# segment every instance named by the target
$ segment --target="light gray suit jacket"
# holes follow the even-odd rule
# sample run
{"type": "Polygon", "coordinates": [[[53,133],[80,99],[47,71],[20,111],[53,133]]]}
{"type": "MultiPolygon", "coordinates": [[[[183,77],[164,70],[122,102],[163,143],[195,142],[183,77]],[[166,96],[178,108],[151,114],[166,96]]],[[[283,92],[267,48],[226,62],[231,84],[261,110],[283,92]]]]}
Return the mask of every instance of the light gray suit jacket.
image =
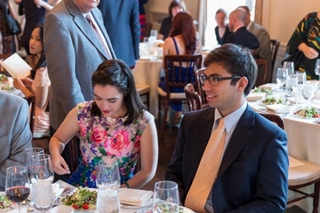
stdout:
{"type": "MultiPolygon", "coordinates": [[[[44,28],[44,46],[47,62],[48,71],[51,82],[51,87],[49,104],[50,110],[50,123],[53,128],[57,129],[64,119],[69,111],[78,103],[94,99],[91,84],[91,78],[92,74],[103,61],[108,59],[98,39],[81,11],[75,3],[71,0],[62,1],[50,11],[46,17],[44,28]]],[[[102,15],[98,8],[94,8],[91,12],[105,37],[113,58],[116,58],[106,30],[103,23],[102,15]]]]}
{"type": "Polygon", "coordinates": [[[259,44],[259,49],[258,54],[259,52],[259,58],[264,59],[266,59],[268,63],[268,70],[267,81],[271,81],[272,76],[271,75],[271,61],[270,42],[270,37],[268,32],[262,26],[255,22],[254,23],[253,21],[248,30],[252,33],[258,38],[259,44]]]}
{"type": "Polygon", "coordinates": [[[28,106],[27,101],[20,97],[9,93],[0,91],[0,132],[0,145],[1,149],[0,154],[0,191],[4,191],[5,185],[5,181],[6,169],[11,166],[23,166],[26,164],[24,162],[25,154],[24,150],[27,148],[32,147],[32,136],[28,120],[29,116],[29,110],[28,106]]]}

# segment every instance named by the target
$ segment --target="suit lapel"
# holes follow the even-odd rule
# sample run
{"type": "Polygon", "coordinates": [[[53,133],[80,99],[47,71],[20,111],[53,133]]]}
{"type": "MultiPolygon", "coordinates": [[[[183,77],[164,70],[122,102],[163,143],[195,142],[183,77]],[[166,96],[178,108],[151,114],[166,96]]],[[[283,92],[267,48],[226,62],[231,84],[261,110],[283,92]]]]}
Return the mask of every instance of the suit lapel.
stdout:
{"type": "Polygon", "coordinates": [[[247,108],[241,117],[236,127],[230,140],[227,148],[224,154],[218,174],[219,177],[230,165],[235,159],[241,151],[242,149],[250,138],[252,134],[250,130],[251,127],[255,125],[255,115],[251,108],[247,106],[247,108]]]}
{"type": "MultiPolygon", "coordinates": [[[[85,18],[83,14],[76,4],[71,0],[65,0],[65,3],[68,10],[71,16],[73,16],[73,20],[75,24],[83,34],[97,49],[107,60],[107,56],[103,48],[88,22],[85,18]]],[[[111,53],[114,57],[113,47],[108,44],[110,44],[109,37],[106,41],[110,48],[111,53]]],[[[105,31],[105,28],[101,28],[101,27],[98,21],[96,21],[99,25],[100,29],[105,31]]],[[[107,35],[105,34],[107,33],[103,32],[104,36],[107,35]]],[[[93,12],[96,8],[95,7],[92,11],[93,14],[93,12]]],[[[95,20],[97,20],[96,17],[95,20]]]]}

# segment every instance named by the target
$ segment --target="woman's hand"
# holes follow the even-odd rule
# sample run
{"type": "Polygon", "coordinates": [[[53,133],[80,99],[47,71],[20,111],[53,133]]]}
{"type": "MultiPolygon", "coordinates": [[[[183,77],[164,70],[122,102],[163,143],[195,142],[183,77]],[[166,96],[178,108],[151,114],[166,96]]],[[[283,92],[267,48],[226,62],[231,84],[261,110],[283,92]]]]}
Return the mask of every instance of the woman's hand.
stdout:
{"type": "Polygon", "coordinates": [[[298,48],[298,49],[304,53],[305,57],[309,59],[313,59],[317,58],[319,53],[316,50],[309,46],[304,43],[301,43],[298,48]]]}
{"type": "Polygon", "coordinates": [[[13,85],[16,89],[23,90],[21,89],[26,88],[25,84],[21,81],[23,80],[17,79],[13,79],[13,85]]]}
{"type": "Polygon", "coordinates": [[[29,78],[23,78],[25,79],[20,79],[24,84],[26,87],[31,87],[33,82],[33,80],[29,78]]]}
{"type": "Polygon", "coordinates": [[[70,174],[70,171],[68,166],[64,159],[61,155],[57,154],[58,155],[51,155],[52,159],[52,163],[55,174],[56,173],[60,175],[66,174],[70,174]]]}

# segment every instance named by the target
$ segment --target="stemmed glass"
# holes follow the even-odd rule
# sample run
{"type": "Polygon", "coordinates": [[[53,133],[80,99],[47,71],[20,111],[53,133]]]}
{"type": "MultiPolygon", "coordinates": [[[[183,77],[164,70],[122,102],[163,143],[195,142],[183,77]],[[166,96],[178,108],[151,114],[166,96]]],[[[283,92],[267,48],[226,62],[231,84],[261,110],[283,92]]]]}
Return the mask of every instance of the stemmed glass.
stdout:
{"type": "Polygon", "coordinates": [[[30,193],[29,182],[27,171],[27,168],[23,166],[11,166],[13,167],[8,167],[6,170],[6,180],[5,185],[6,195],[8,199],[14,202],[18,203],[19,209],[19,213],[20,213],[20,203],[27,199],[30,193]]]}
{"type": "Polygon", "coordinates": [[[285,61],[283,65],[283,68],[287,69],[287,73],[289,77],[293,77],[294,73],[294,62],[289,61],[285,61]]]}
{"type": "Polygon", "coordinates": [[[180,204],[178,187],[177,183],[176,183],[172,181],[160,181],[156,183],[155,184],[153,198],[153,212],[158,213],[166,212],[177,213],[179,212],[179,206],[180,204]]]}
{"type": "Polygon", "coordinates": [[[110,213],[115,212],[119,212],[120,208],[120,203],[118,193],[118,191],[120,187],[120,176],[118,164],[116,161],[112,163],[106,163],[102,161],[98,163],[98,169],[97,173],[96,182],[97,188],[99,189],[97,199],[97,212],[99,213],[106,212],[110,213]]]}
{"type": "Polygon", "coordinates": [[[38,154],[44,154],[44,149],[39,147],[34,147],[30,148],[27,148],[25,151],[25,161],[28,172],[29,178],[31,182],[30,174],[30,170],[32,166],[31,159],[32,156],[38,154]]]}
{"type": "Polygon", "coordinates": [[[320,79],[320,59],[317,59],[315,65],[315,74],[319,76],[319,81],[320,79]]]}
{"type": "Polygon", "coordinates": [[[150,31],[150,35],[149,39],[153,41],[155,41],[156,40],[158,35],[158,31],[156,30],[152,30],[150,31]]]}
{"type": "Polygon", "coordinates": [[[295,77],[296,75],[297,83],[296,95],[295,97],[296,107],[298,107],[299,103],[299,97],[301,96],[301,92],[306,82],[306,76],[305,72],[296,72],[295,77]]]}
{"type": "Polygon", "coordinates": [[[50,155],[46,154],[38,154],[31,157],[31,161],[30,176],[32,184],[32,201],[35,209],[40,211],[44,213],[45,212],[51,209],[55,199],[53,191],[52,184],[54,173],[52,167],[50,155]]]}
{"type": "Polygon", "coordinates": [[[307,102],[308,105],[310,100],[313,97],[316,89],[315,86],[315,84],[311,83],[307,84],[305,84],[302,90],[302,96],[307,102]]]}
{"type": "Polygon", "coordinates": [[[287,80],[288,76],[287,69],[283,68],[278,68],[277,72],[276,81],[279,86],[280,86],[281,92],[281,98],[283,98],[283,87],[287,80]]]}

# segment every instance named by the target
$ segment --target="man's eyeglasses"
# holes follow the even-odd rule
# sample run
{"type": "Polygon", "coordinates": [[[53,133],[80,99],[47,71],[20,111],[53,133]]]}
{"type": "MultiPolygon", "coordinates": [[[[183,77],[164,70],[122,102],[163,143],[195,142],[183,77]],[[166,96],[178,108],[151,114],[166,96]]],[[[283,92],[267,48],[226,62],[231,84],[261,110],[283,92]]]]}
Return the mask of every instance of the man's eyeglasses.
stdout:
{"type": "Polygon", "coordinates": [[[205,76],[207,75],[201,74],[200,76],[200,80],[201,84],[204,84],[207,79],[209,83],[209,84],[213,86],[217,86],[219,83],[219,81],[235,79],[239,79],[242,77],[240,76],[235,76],[225,77],[221,77],[213,75],[205,76]]]}

